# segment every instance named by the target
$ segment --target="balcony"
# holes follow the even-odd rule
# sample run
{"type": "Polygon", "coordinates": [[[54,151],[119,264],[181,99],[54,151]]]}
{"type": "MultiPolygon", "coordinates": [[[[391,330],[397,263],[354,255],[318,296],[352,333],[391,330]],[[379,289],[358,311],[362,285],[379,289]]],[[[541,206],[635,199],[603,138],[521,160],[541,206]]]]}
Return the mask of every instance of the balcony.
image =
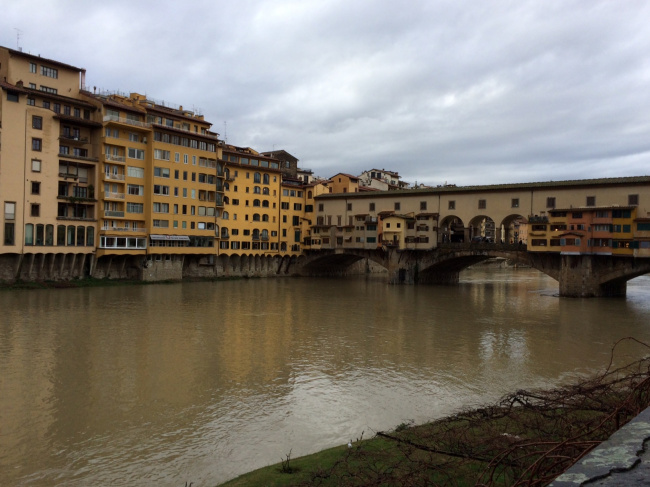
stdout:
{"type": "Polygon", "coordinates": [[[124,193],[112,192],[104,192],[104,198],[107,199],[125,199],[125,195],[124,193]]]}
{"type": "Polygon", "coordinates": [[[89,141],[88,137],[83,137],[76,135],[71,135],[63,134],[59,136],[59,140],[63,140],[72,142],[76,142],[80,144],[85,144],[89,141]]]}
{"type": "Polygon", "coordinates": [[[103,122],[112,122],[130,125],[130,126],[139,127],[145,129],[151,128],[151,124],[149,123],[138,121],[112,115],[107,115],[103,117],[103,122]]]}
{"type": "Polygon", "coordinates": [[[124,156],[119,156],[107,154],[105,154],[104,159],[106,161],[110,162],[114,162],[125,163],[126,161],[124,156]]]}
{"type": "Polygon", "coordinates": [[[104,179],[113,180],[123,181],[125,180],[125,176],[124,174],[104,173],[104,179]]]}
{"type": "Polygon", "coordinates": [[[107,231],[126,232],[130,232],[147,233],[147,230],[144,228],[133,227],[133,228],[129,227],[121,226],[123,227],[113,226],[102,226],[99,230],[104,232],[107,231]]]}
{"type": "Polygon", "coordinates": [[[61,151],[58,153],[58,157],[68,159],[85,161],[92,162],[99,162],[99,159],[97,157],[93,157],[85,155],[78,155],[62,152],[61,151]]]}
{"type": "Polygon", "coordinates": [[[104,210],[104,217],[108,217],[115,218],[115,217],[122,218],[126,215],[124,211],[104,210]]]}

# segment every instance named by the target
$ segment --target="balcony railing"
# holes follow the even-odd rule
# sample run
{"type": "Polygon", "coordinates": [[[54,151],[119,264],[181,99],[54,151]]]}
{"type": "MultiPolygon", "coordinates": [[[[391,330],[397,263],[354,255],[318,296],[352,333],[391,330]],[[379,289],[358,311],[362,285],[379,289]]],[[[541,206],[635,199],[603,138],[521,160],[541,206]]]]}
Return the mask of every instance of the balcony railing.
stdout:
{"type": "Polygon", "coordinates": [[[125,216],[125,212],[124,211],[104,210],[104,217],[119,217],[123,218],[125,216]]]}
{"type": "Polygon", "coordinates": [[[117,162],[126,162],[124,156],[118,156],[109,154],[105,154],[105,159],[106,161],[117,162]]]}
{"type": "Polygon", "coordinates": [[[144,128],[150,128],[151,124],[149,123],[137,121],[125,118],[112,115],[106,115],[103,119],[104,122],[116,122],[144,128]]]}
{"type": "Polygon", "coordinates": [[[103,227],[99,230],[102,231],[115,231],[120,232],[124,231],[125,232],[133,232],[146,233],[147,231],[145,228],[131,227],[106,226],[101,226],[103,227]]]}
{"type": "Polygon", "coordinates": [[[59,140],[60,139],[68,141],[73,141],[81,143],[87,143],[89,139],[87,138],[89,137],[81,137],[79,136],[63,134],[59,136],[59,140]]]}
{"type": "Polygon", "coordinates": [[[125,194],[124,193],[112,192],[105,192],[104,194],[104,198],[111,199],[123,199],[125,198],[125,194]]]}
{"type": "Polygon", "coordinates": [[[122,174],[104,173],[105,177],[105,179],[115,180],[119,180],[121,181],[125,180],[125,176],[126,175],[122,174]]]}

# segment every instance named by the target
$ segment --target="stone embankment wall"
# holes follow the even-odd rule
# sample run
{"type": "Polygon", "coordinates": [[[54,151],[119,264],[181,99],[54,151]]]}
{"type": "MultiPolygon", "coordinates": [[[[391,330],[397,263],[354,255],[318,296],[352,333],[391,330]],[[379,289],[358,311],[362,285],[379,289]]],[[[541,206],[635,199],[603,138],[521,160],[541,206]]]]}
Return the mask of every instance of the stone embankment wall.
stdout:
{"type": "MultiPolygon", "coordinates": [[[[122,279],[152,281],[179,280],[197,278],[240,277],[283,277],[297,274],[300,258],[284,256],[219,256],[213,257],[193,255],[175,256],[158,260],[154,258],[145,259],[141,256],[123,255],[105,256],[98,258],[91,254],[2,254],[0,258],[0,282],[11,283],[18,281],[61,281],[91,277],[98,279],[122,279]]],[[[345,270],[345,275],[360,275],[374,273],[385,273],[387,270],[369,259],[361,259],[345,270]]]]}

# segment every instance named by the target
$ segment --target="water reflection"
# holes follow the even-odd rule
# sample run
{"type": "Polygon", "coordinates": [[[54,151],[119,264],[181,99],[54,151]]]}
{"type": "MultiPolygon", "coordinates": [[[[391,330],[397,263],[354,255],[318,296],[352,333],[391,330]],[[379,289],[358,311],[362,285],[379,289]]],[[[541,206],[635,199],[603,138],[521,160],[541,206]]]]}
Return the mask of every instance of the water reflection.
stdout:
{"type": "MultiPolygon", "coordinates": [[[[630,283],[627,299],[601,300],[558,299],[556,282],[535,271],[486,269],[466,272],[457,287],[387,286],[380,280],[246,280],[229,282],[0,293],[0,446],[0,485],[178,484],[189,481],[211,485],[255,467],[278,461],[290,448],[296,456],[324,448],[410,420],[422,421],[494,399],[515,389],[552,385],[578,374],[600,369],[608,362],[612,343],[625,335],[649,341],[650,280],[645,276],[630,283]]],[[[620,360],[640,356],[640,346],[626,345],[620,360]]]]}

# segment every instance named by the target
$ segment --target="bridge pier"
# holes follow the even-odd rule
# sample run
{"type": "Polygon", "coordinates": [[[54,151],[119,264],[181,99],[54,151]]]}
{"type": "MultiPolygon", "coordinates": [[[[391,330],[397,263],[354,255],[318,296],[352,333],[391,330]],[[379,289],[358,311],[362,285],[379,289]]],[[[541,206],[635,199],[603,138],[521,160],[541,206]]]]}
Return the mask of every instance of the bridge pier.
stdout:
{"type": "Polygon", "coordinates": [[[626,280],[620,279],[603,282],[603,276],[606,272],[608,266],[598,265],[604,259],[596,260],[598,256],[584,255],[562,255],[559,277],[559,293],[561,297],[608,297],[625,296],[626,292],[627,284],[626,280]]]}

